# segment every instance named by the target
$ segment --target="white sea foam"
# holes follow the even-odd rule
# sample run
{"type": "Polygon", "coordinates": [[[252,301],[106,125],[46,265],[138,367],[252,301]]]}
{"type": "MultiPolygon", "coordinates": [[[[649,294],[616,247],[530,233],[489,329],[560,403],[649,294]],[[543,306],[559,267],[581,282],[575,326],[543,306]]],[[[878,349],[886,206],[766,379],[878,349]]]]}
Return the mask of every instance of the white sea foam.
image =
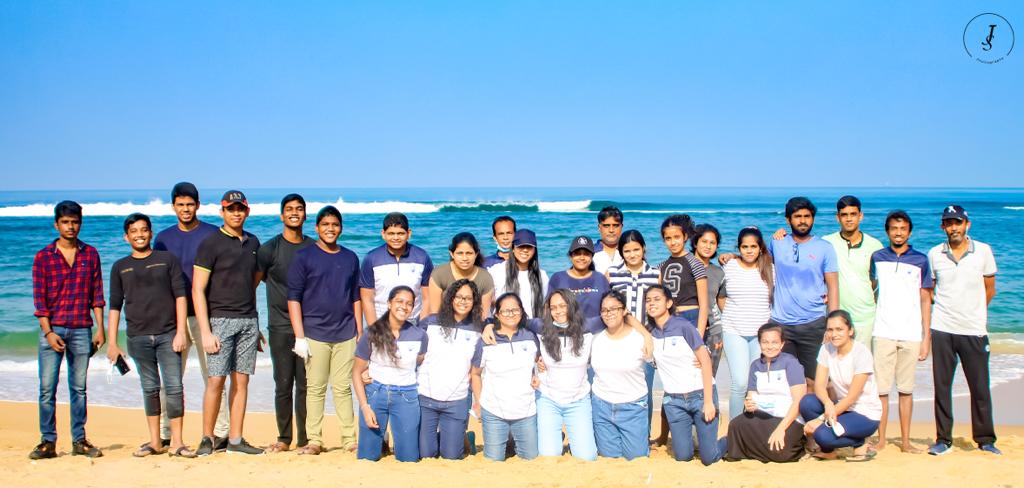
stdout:
{"type": "Polygon", "coordinates": [[[1004,206],[1003,208],[1007,210],[1018,210],[1016,211],[1024,210],[1024,206],[1004,206]]]}

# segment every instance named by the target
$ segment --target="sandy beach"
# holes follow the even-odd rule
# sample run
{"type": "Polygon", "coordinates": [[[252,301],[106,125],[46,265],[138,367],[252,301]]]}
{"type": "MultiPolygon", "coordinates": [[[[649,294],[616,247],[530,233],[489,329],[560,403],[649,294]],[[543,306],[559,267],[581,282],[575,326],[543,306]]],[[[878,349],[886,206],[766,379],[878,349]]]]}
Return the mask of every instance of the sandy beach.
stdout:
{"type": "MultiPolygon", "coordinates": [[[[898,426],[891,423],[888,447],[869,463],[807,460],[785,465],[769,465],[754,461],[731,463],[721,462],[706,468],[697,462],[679,463],[663,448],[653,451],[651,457],[630,462],[604,458],[595,463],[580,462],[568,456],[527,462],[514,458],[503,464],[487,461],[479,454],[462,461],[424,460],[418,463],[399,463],[389,456],[377,463],[357,461],[354,454],[335,449],[317,457],[299,456],[292,452],[252,457],[222,454],[194,460],[172,459],[165,455],[139,459],[131,457],[132,449],[146,438],[142,410],[90,406],[88,425],[89,438],[106,453],[96,460],[71,456],[67,404],[58,407],[59,459],[31,462],[26,455],[38,441],[37,410],[35,403],[0,402],[0,459],[5,487],[78,486],[197,486],[210,482],[239,486],[353,485],[358,486],[671,486],[702,483],[714,486],[931,486],[953,483],[975,486],[1024,486],[1024,427],[1015,421],[1022,383],[1016,382],[995,389],[999,444],[1005,455],[997,457],[976,450],[970,439],[969,415],[965,399],[957,398],[956,451],[944,457],[902,454],[898,448],[898,426]],[[1000,411],[1010,415],[1009,426],[1000,411]]],[[[275,439],[276,430],[272,414],[254,413],[247,416],[246,436],[253,444],[264,445],[275,439]]],[[[935,433],[932,422],[916,420],[911,437],[921,447],[927,446],[935,433]]],[[[189,411],[186,418],[186,440],[195,446],[200,434],[200,415],[189,411]]],[[[337,447],[337,419],[326,417],[324,434],[329,447],[337,447]]],[[[916,404],[919,414],[929,414],[931,403],[916,404]]],[[[478,422],[471,419],[470,427],[478,433],[477,444],[482,444],[478,422]]]]}

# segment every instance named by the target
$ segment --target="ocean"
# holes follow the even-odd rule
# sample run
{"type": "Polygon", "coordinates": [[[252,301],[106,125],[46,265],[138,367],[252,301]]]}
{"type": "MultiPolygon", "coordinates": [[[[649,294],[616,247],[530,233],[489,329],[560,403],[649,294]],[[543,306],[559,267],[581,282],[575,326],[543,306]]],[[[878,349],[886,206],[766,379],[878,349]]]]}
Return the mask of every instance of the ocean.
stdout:
{"type": "MultiPolygon", "coordinates": [[[[244,189],[253,210],[245,228],[264,241],[280,232],[279,199],[294,190],[305,197],[308,209],[307,234],[314,235],[313,215],[325,205],[336,205],[345,217],[341,243],[361,256],[381,243],[380,230],[382,215],[393,210],[407,213],[411,222],[413,243],[426,249],[436,264],[448,261],[448,242],[455,233],[468,230],[476,235],[487,255],[494,252],[490,223],[497,215],[511,214],[521,227],[537,232],[541,265],[549,274],[569,267],[566,251],[572,238],[583,233],[597,239],[596,212],[606,205],[617,205],[625,214],[624,228],[641,230],[648,243],[648,261],[655,264],[668,256],[657,231],[662,220],[671,213],[688,213],[699,223],[713,223],[722,233],[721,251],[733,251],[738,230],[756,224],[768,233],[786,225],[783,213],[784,201],[795,195],[809,196],[820,209],[813,233],[822,236],[837,230],[834,202],[845,193],[860,197],[865,215],[861,229],[885,242],[884,217],[889,210],[904,209],[915,223],[911,244],[923,252],[945,239],[938,222],[943,207],[956,203],[964,206],[973,220],[969,235],[992,246],[998,263],[997,294],[988,312],[992,343],[992,381],[995,386],[1024,376],[1024,288],[1024,245],[1012,235],[1024,228],[1024,189],[882,188],[623,188],[412,188],[390,189],[244,189]]],[[[106,275],[114,261],[130,253],[122,231],[123,217],[135,211],[151,215],[156,230],[175,224],[168,189],[153,190],[0,191],[0,326],[0,400],[36,401],[38,388],[36,357],[39,325],[33,316],[31,266],[34,254],[56,237],[52,224],[52,207],[58,200],[71,199],[83,204],[85,217],[80,239],[98,248],[106,275]]],[[[108,377],[109,364],[100,352],[91,364],[89,403],[134,407],[140,405],[137,376],[108,377]]],[[[249,408],[254,411],[273,411],[273,388],[269,356],[263,354],[251,383],[249,408]]],[[[197,361],[192,360],[185,374],[187,408],[200,410],[201,390],[197,361]]],[[[201,218],[219,225],[218,202],[224,188],[202,189],[201,218]]],[[[930,366],[918,367],[918,398],[930,398],[930,366]]],[[[265,327],[265,292],[262,286],[257,294],[261,319],[265,327]]],[[[729,380],[724,361],[718,376],[721,389],[729,380]]],[[[966,395],[966,388],[959,379],[954,394],[966,395]]],[[[63,386],[60,399],[67,400],[63,386]]]]}

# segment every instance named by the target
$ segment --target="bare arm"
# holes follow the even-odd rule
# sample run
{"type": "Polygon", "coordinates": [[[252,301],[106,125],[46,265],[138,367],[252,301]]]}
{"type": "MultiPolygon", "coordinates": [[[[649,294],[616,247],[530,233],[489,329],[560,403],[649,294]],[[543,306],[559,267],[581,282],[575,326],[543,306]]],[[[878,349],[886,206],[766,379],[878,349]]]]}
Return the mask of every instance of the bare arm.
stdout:
{"type": "Polygon", "coordinates": [[[829,272],[824,275],[827,288],[827,310],[831,312],[839,308],[838,272],[829,272]]]}
{"type": "Polygon", "coordinates": [[[727,298],[725,297],[717,297],[717,301],[718,307],[720,311],[724,311],[727,298]]]}
{"type": "Polygon", "coordinates": [[[431,277],[427,289],[427,293],[422,296],[424,301],[422,309],[423,311],[429,310],[428,314],[436,314],[439,310],[443,291],[437,283],[431,277]]]}
{"type": "Polygon", "coordinates": [[[375,301],[375,290],[371,288],[360,288],[360,302],[369,305],[367,306],[363,307],[363,314],[365,318],[364,324],[371,324],[377,321],[376,310],[374,305],[375,301]]]}
{"type": "Polygon", "coordinates": [[[304,326],[302,320],[302,307],[300,302],[292,300],[288,300],[287,304],[290,322],[296,339],[300,339],[305,338],[304,331],[304,326]]]}
{"type": "Polygon", "coordinates": [[[357,335],[357,339],[361,338],[363,333],[362,310],[362,300],[353,303],[353,312],[356,325],[357,335]]]}
{"type": "Polygon", "coordinates": [[[106,341],[104,325],[103,307],[93,307],[92,311],[96,326],[96,330],[93,337],[92,342],[96,347],[97,349],[103,345],[106,341]]]}
{"type": "Polygon", "coordinates": [[[473,394],[472,408],[477,417],[480,418],[480,401],[482,389],[482,376],[481,378],[482,368],[473,366],[471,369],[470,376],[471,387],[473,394]]]}
{"type": "MultiPolygon", "coordinates": [[[[421,307],[421,311],[419,319],[422,320],[429,316],[431,312],[429,311],[435,302],[430,297],[429,286],[421,287],[421,294],[420,294],[422,302],[421,307]]],[[[439,297],[436,303],[439,303],[440,299],[439,297]]]]}
{"type": "Polygon", "coordinates": [[[364,421],[369,428],[379,428],[376,418],[375,413],[368,403],[364,383],[362,379],[363,373],[367,371],[368,367],[368,362],[361,358],[355,356],[352,372],[352,386],[355,392],[361,413],[362,413],[364,421]]]}
{"type": "Polygon", "coordinates": [[[695,353],[701,369],[703,386],[703,403],[704,421],[711,422],[717,414],[717,408],[714,401],[713,390],[712,362],[707,347],[700,347],[695,353]]]}
{"type": "Polygon", "coordinates": [[[866,383],[869,375],[868,373],[859,373],[854,375],[847,395],[837,403],[835,405],[836,415],[842,414],[852,406],[863,392],[866,383]]]}
{"type": "Polygon", "coordinates": [[[710,308],[710,304],[708,302],[708,286],[706,278],[696,280],[696,284],[698,305],[698,318],[696,326],[701,337],[703,338],[708,325],[708,317],[710,308]]]}
{"type": "Polygon", "coordinates": [[[920,301],[922,324],[922,340],[920,346],[918,360],[923,361],[928,357],[930,350],[930,332],[931,310],[931,289],[923,288],[920,291],[920,301]]]}
{"type": "Polygon", "coordinates": [[[984,277],[984,281],[986,294],[986,304],[989,305],[996,294],[996,279],[995,275],[984,277]]]}
{"type": "Polygon", "coordinates": [[[494,299],[494,291],[491,291],[481,297],[481,320],[485,320],[488,316],[491,309],[491,305],[494,299]]]}
{"type": "Polygon", "coordinates": [[[172,342],[172,349],[176,352],[181,352],[185,347],[187,335],[187,300],[185,296],[176,297],[175,303],[176,313],[176,331],[175,336],[172,342]]]}
{"type": "Polygon", "coordinates": [[[208,304],[206,298],[206,289],[209,283],[210,272],[203,268],[196,266],[193,272],[193,285],[192,292],[195,315],[201,332],[203,348],[208,353],[216,353],[219,349],[219,341],[213,336],[209,320],[209,315],[208,304]]]}

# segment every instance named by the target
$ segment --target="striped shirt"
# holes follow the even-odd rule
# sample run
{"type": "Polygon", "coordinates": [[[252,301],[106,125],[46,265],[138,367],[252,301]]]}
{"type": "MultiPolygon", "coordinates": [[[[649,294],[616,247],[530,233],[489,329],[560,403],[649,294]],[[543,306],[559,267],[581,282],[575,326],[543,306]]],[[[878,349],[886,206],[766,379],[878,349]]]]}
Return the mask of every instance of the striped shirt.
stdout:
{"type": "Polygon", "coordinates": [[[731,261],[724,266],[725,276],[723,284],[726,300],[722,318],[723,324],[723,331],[744,336],[755,336],[759,327],[769,321],[771,313],[768,285],[762,280],[759,268],[744,269],[736,258],[731,261]]]}
{"type": "Polygon", "coordinates": [[[646,323],[646,310],[644,300],[645,293],[650,286],[658,284],[659,270],[651,266],[644,260],[642,271],[638,274],[634,275],[624,263],[618,266],[613,266],[608,269],[608,276],[611,289],[622,293],[626,299],[626,310],[642,323],[646,323]]]}

